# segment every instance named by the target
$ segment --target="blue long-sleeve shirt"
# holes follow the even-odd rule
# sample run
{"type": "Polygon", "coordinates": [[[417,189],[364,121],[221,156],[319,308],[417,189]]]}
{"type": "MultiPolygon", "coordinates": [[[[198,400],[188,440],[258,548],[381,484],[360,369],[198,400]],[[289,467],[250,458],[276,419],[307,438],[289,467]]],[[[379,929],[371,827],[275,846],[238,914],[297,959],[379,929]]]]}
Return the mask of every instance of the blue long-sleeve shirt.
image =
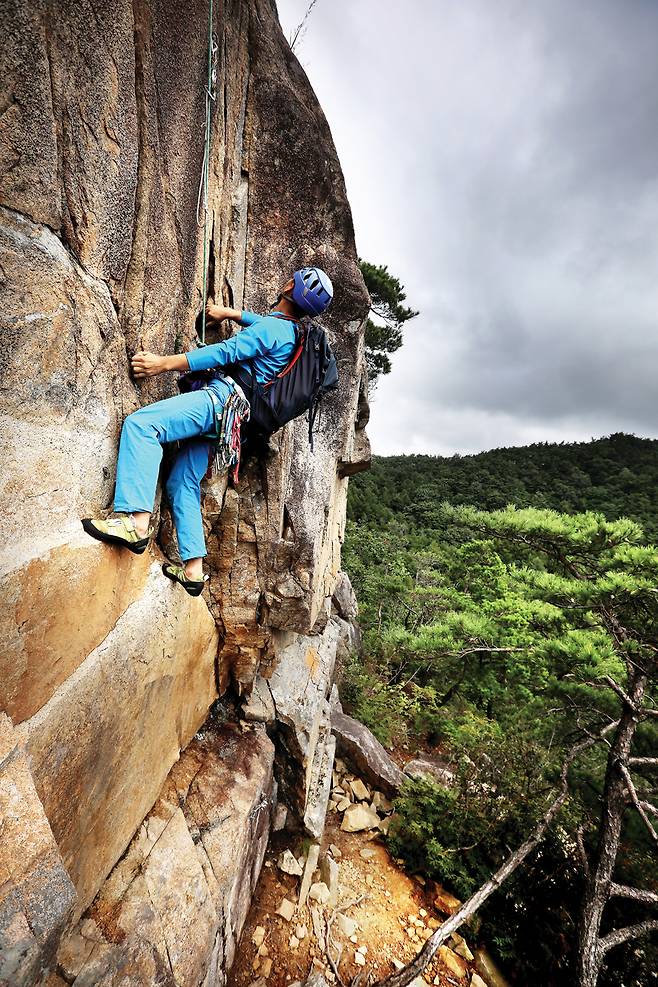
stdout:
{"type": "Polygon", "coordinates": [[[192,371],[220,369],[227,364],[250,362],[257,382],[264,383],[272,379],[286,366],[293,354],[296,340],[294,322],[287,318],[274,315],[263,316],[247,311],[242,311],[240,321],[245,328],[227,340],[186,353],[188,363],[192,371]]]}

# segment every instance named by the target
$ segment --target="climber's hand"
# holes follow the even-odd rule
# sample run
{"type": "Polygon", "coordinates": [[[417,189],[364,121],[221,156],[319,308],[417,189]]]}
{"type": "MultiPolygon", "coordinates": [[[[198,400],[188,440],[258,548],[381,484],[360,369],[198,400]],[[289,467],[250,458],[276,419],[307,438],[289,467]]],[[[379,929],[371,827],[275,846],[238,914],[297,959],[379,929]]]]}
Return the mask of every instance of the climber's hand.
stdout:
{"type": "Polygon", "coordinates": [[[206,317],[212,320],[221,321],[227,317],[227,311],[224,307],[216,305],[210,302],[208,302],[206,306],[206,317]]]}
{"type": "Polygon", "coordinates": [[[133,376],[138,379],[156,376],[165,370],[165,358],[147,351],[139,351],[132,356],[131,364],[133,376]]]}

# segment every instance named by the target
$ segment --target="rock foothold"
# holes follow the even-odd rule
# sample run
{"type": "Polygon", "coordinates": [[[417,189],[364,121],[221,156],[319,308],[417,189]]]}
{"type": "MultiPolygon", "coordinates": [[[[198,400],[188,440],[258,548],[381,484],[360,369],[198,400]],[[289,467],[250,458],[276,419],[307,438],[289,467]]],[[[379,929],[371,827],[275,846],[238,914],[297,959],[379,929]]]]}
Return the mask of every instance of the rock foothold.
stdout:
{"type": "Polygon", "coordinates": [[[344,816],[341,824],[341,830],[348,832],[357,832],[372,829],[380,825],[380,819],[376,812],[372,810],[369,805],[359,804],[355,803],[346,808],[344,816]]]}

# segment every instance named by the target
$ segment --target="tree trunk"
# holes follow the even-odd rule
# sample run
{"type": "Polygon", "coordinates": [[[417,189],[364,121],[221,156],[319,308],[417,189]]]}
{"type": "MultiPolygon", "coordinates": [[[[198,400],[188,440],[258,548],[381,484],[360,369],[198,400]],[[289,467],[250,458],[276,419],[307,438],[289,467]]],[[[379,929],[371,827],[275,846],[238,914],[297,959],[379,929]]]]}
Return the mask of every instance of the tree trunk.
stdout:
{"type": "Polygon", "coordinates": [[[638,722],[638,714],[641,704],[647,679],[646,674],[636,670],[628,679],[628,695],[633,705],[624,703],[619,723],[610,749],[607,763],[599,837],[594,861],[587,879],[579,927],[579,970],[578,987],[596,987],[600,969],[605,953],[600,940],[600,930],[604,907],[609,899],[625,808],[625,782],[621,769],[622,765],[627,766],[632,742],[638,722]]]}

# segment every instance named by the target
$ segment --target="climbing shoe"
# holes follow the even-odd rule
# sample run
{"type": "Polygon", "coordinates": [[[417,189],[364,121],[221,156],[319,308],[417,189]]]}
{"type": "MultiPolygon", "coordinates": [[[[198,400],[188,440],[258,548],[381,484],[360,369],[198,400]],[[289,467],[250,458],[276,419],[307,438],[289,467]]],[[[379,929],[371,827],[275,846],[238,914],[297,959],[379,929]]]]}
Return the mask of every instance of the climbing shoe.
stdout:
{"type": "Polygon", "coordinates": [[[137,532],[132,517],[123,514],[113,518],[103,519],[82,519],[82,526],[87,533],[96,539],[104,542],[121,546],[127,548],[135,554],[142,554],[147,548],[150,538],[153,533],[153,528],[149,528],[146,537],[141,537],[137,532]]]}
{"type": "Polygon", "coordinates": [[[205,574],[202,580],[191,580],[186,576],[184,566],[179,566],[168,563],[165,563],[162,568],[165,575],[170,579],[181,584],[190,596],[198,596],[202,593],[205,583],[209,578],[205,574]]]}

